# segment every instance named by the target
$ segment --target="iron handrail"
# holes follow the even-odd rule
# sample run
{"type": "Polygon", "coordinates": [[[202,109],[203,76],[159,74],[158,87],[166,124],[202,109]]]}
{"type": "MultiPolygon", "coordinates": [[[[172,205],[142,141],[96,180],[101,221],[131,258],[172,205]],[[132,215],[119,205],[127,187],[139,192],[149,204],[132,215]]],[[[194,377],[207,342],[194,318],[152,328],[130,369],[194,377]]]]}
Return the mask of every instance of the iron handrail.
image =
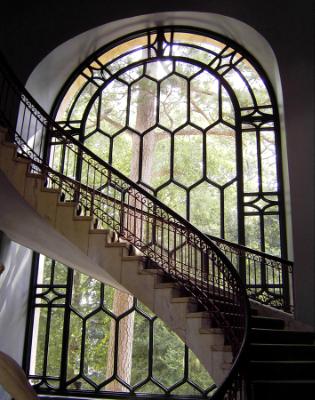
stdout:
{"type": "Polygon", "coordinates": [[[294,300],[293,275],[293,262],[288,260],[253,249],[246,246],[235,243],[207,234],[207,235],[220,249],[230,260],[234,266],[239,272],[244,283],[249,297],[263,304],[272,306],[288,313],[294,313],[294,300]]]}
{"type": "Polygon", "coordinates": [[[27,156],[31,161],[33,170],[45,176],[47,187],[56,188],[65,193],[65,200],[74,201],[79,205],[81,214],[95,216],[101,220],[102,226],[109,226],[125,239],[141,250],[143,254],[151,259],[168,275],[182,286],[201,303],[210,314],[211,320],[223,330],[227,342],[231,344],[234,357],[234,363],[228,376],[213,398],[236,398],[236,394],[241,388],[240,366],[244,360],[249,328],[249,306],[246,291],[238,273],[229,260],[212,241],[187,221],[89,150],[52,120],[20,83],[1,56],[0,97],[0,119],[8,128],[20,154],[27,156]],[[62,154],[52,154],[48,163],[44,156],[44,139],[45,135],[62,144],[65,150],[62,154]],[[87,174],[79,181],[71,175],[72,163],[79,161],[87,174]],[[153,217],[144,217],[137,212],[138,208],[150,211],[153,217]],[[104,192],[116,199],[116,201],[104,200],[104,192]],[[155,216],[163,219],[162,223],[157,225],[155,216]],[[184,241],[187,245],[177,248],[177,244],[184,241]],[[234,312],[230,313],[228,306],[233,306],[234,312]],[[102,192],[96,189],[103,186],[102,192]]]}

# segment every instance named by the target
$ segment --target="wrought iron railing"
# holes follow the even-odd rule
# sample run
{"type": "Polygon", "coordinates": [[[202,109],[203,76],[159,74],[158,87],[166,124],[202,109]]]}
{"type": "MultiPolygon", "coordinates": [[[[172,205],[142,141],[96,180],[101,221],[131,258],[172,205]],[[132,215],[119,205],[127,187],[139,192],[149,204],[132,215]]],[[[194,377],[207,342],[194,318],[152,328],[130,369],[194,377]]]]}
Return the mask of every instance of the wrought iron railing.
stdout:
{"type": "Polygon", "coordinates": [[[293,262],[271,255],[234,243],[209,235],[207,235],[216,245],[229,259],[234,266],[238,271],[246,287],[248,296],[253,299],[263,304],[277,308],[289,313],[293,313],[294,309],[293,286],[292,280],[293,266],[293,262]]]}
{"type": "Polygon", "coordinates": [[[234,360],[232,368],[224,383],[218,389],[212,398],[223,399],[239,399],[244,398],[245,389],[244,376],[242,368],[246,359],[245,352],[249,327],[249,306],[246,291],[238,273],[230,261],[214,243],[188,222],[94,154],[73,138],[69,131],[65,131],[53,121],[20,84],[6,64],[1,58],[0,81],[0,123],[7,127],[12,141],[16,144],[19,154],[30,159],[32,171],[40,173],[45,179],[47,187],[58,188],[64,201],[73,201],[77,205],[78,215],[93,216],[98,222],[98,227],[109,227],[140,250],[172,279],[197,299],[204,309],[208,311],[212,322],[223,330],[226,342],[231,344],[234,360]],[[44,156],[45,139],[48,135],[52,144],[49,160],[44,156]],[[74,168],[79,162],[84,173],[79,177],[74,175],[74,168]],[[54,144],[63,144],[64,151],[60,153],[54,148],[54,144]]]}

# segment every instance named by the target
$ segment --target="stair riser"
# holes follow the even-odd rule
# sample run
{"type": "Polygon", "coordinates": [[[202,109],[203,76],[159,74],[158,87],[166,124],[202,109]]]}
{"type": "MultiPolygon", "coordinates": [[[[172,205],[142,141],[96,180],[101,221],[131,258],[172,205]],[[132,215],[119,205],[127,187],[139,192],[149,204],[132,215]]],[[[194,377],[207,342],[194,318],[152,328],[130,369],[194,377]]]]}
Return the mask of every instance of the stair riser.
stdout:
{"type": "Polygon", "coordinates": [[[255,318],[251,318],[251,325],[253,328],[268,329],[284,329],[284,321],[281,320],[264,318],[254,317],[255,318]]]}
{"type": "Polygon", "coordinates": [[[260,383],[256,383],[251,386],[252,400],[284,400],[311,399],[315,392],[315,381],[311,383],[290,383],[286,382],[282,384],[280,383],[272,383],[266,382],[260,383]],[[310,397],[303,397],[308,394],[310,394],[310,397]]]}
{"type": "Polygon", "coordinates": [[[263,330],[253,330],[250,334],[250,341],[253,343],[269,343],[298,344],[315,344],[315,337],[314,333],[308,332],[292,332],[277,330],[273,331],[263,330]]]}
{"type": "Polygon", "coordinates": [[[256,379],[287,380],[307,380],[314,379],[315,363],[314,361],[312,364],[296,363],[274,363],[276,364],[268,363],[261,364],[250,362],[250,375],[252,379],[256,379]]]}
{"type": "Polygon", "coordinates": [[[250,358],[253,360],[284,360],[282,361],[291,360],[315,360],[315,346],[310,348],[311,347],[301,345],[297,347],[289,346],[258,346],[252,345],[250,351],[250,358]]]}

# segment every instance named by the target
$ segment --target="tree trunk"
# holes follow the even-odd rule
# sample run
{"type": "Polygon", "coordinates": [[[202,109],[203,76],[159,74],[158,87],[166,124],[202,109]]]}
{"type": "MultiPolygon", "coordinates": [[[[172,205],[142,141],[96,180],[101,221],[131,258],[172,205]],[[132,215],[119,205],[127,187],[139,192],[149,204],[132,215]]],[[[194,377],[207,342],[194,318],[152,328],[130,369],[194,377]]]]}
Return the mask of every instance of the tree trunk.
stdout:
{"type": "MultiPolygon", "coordinates": [[[[134,312],[133,312],[117,322],[112,319],[110,330],[110,337],[108,351],[107,366],[106,377],[111,377],[114,372],[126,383],[130,383],[131,378],[133,338],[134,318],[134,312]],[[117,344],[115,338],[117,328],[118,330],[118,337],[117,344]]],[[[133,304],[133,296],[115,289],[113,303],[113,312],[117,317],[126,311],[126,310],[131,308],[133,304]]],[[[115,380],[106,386],[106,390],[117,392],[123,392],[128,390],[116,380],[115,380]]]]}
{"type": "MultiPolygon", "coordinates": [[[[123,381],[129,384],[131,379],[132,357],[134,318],[134,312],[119,321],[119,332],[117,344],[117,353],[115,356],[115,333],[118,328],[115,321],[111,321],[111,327],[109,344],[106,376],[112,376],[115,370],[117,374],[123,381]]],[[[142,172],[140,177],[139,172],[140,154],[139,139],[139,135],[132,133],[132,146],[131,173],[130,177],[133,181],[137,182],[141,181],[150,182],[152,167],[152,155],[156,140],[155,135],[151,134],[144,142],[142,154],[142,172]]],[[[136,130],[141,133],[150,125],[154,123],[154,117],[155,97],[148,92],[143,95],[142,89],[139,93],[138,100],[136,122],[136,130]]],[[[115,315],[119,315],[133,306],[133,296],[127,294],[121,291],[115,290],[113,304],[113,311],[115,315]]],[[[140,228],[134,216],[129,214],[125,221],[126,228],[136,236],[139,236],[140,228]]],[[[112,391],[126,391],[127,389],[116,380],[110,383],[105,389],[112,391]]],[[[129,205],[138,207],[137,201],[131,196],[129,200],[129,205]]]]}

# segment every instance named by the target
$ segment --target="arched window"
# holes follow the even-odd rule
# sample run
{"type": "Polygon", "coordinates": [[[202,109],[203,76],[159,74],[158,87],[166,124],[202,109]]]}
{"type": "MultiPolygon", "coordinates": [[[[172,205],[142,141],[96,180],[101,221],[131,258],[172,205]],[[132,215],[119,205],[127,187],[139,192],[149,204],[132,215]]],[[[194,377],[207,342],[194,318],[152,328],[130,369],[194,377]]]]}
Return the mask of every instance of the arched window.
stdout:
{"type": "MultiPolygon", "coordinates": [[[[272,254],[286,256],[286,251],[279,124],[276,100],[270,83],[263,70],[249,53],[234,42],[219,35],[190,28],[163,28],[138,32],[101,48],[77,68],[60,93],[53,109],[53,117],[66,129],[71,129],[75,137],[100,157],[145,188],[204,232],[272,254]]],[[[51,137],[49,151],[59,154],[59,165],[53,165],[62,172],[83,180],[84,174],[76,160],[70,160],[62,145],[51,137]]]]}

